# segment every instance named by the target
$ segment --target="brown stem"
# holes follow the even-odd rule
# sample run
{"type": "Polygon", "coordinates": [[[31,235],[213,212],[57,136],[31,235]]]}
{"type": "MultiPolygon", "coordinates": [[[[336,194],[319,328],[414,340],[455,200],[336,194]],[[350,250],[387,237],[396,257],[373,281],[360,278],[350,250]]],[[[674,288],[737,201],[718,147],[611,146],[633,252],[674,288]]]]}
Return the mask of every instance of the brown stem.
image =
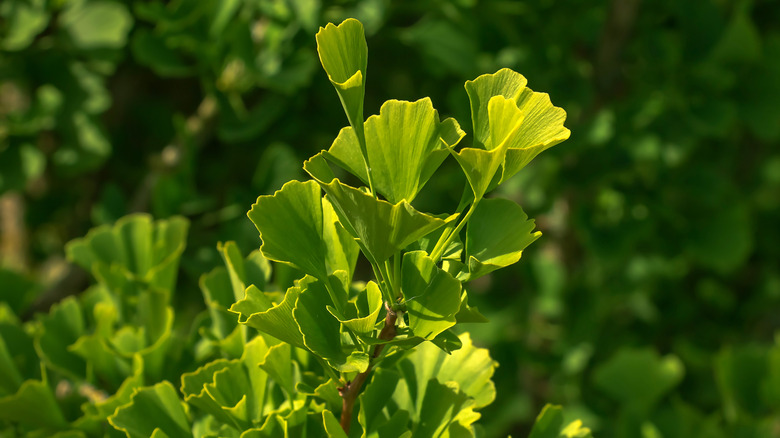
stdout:
{"type": "MultiPolygon", "coordinates": [[[[365,371],[357,375],[355,379],[338,389],[343,400],[340,421],[340,425],[348,436],[352,417],[353,407],[363,385],[367,379],[372,369],[372,364],[365,371]]],[[[387,312],[383,328],[379,335],[379,340],[392,340],[396,335],[396,322],[398,317],[398,313],[392,310],[391,306],[386,301],[385,306],[387,312]]],[[[376,359],[381,353],[386,344],[379,344],[375,346],[372,359],[376,359]]]]}

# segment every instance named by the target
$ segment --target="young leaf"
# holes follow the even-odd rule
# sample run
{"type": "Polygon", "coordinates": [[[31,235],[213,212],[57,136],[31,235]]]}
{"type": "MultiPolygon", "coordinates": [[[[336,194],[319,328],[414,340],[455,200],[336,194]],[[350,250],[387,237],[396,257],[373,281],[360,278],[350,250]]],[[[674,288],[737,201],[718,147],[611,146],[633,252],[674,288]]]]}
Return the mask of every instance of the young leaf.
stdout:
{"type": "Polygon", "coordinates": [[[262,292],[252,284],[245,290],[245,298],[231,306],[230,311],[239,314],[239,322],[255,328],[276,338],[297,347],[304,348],[302,335],[296,322],[293,318],[293,311],[301,291],[301,287],[295,286],[288,289],[281,303],[275,304],[262,292]]]}
{"type": "Polygon", "coordinates": [[[143,388],[135,392],[131,398],[131,402],[117,409],[115,413],[108,418],[109,423],[118,430],[124,432],[128,438],[146,438],[150,436],[158,429],[171,438],[187,438],[192,437],[192,433],[184,406],[180,400],[174,387],[167,380],[152,386],[143,388]]]}
{"type": "Polygon", "coordinates": [[[330,23],[316,34],[317,48],[322,65],[339,96],[351,126],[357,129],[362,129],[363,117],[363,106],[365,90],[365,82],[368,52],[362,23],[354,19],[347,19],[337,26],[330,23]]]}
{"type": "MultiPolygon", "coordinates": [[[[368,154],[375,190],[386,198],[389,202],[394,204],[404,200],[411,203],[433,173],[446,157],[446,149],[443,143],[449,141],[449,146],[454,147],[465,134],[453,118],[440,123],[439,116],[428,97],[414,102],[391,100],[384,103],[380,110],[380,114],[369,117],[365,123],[365,134],[368,154]]],[[[368,184],[366,168],[362,158],[358,139],[353,129],[348,127],[343,129],[324,156],[361,179],[364,183],[368,184]]]]}
{"type": "Polygon", "coordinates": [[[464,148],[457,152],[450,148],[451,152],[458,162],[466,175],[473,192],[476,201],[480,201],[488,190],[498,171],[505,159],[508,148],[512,145],[524,119],[524,115],[517,107],[515,102],[502,96],[493,96],[487,104],[487,116],[484,121],[488,123],[489,135],[485,138],[486,143],[482,145],[486,149],[474,148],[464,148]]]}
{"type": "MultiPolygon", "coordinates": [[[[379,368],[373,372],[371,381],[359,397],[360,409],[358,413],[358,421],[362,428],[364,437],[378,437],[387,436],[378,432],[380,427],[387,425],[391,418],[391,414],[384,408],[387,403],[387,395],[394,392],[400,378],[398,372],[383,368],[379,368]]],[[[408,429],[408,424],[399,424],[399,431],[408,429]]],[[[409,413],[402,410],[401,412],[406,412],[405,417],[408,423],[409,413]]],[[[399,418],[394,421],[399,422],[399,418]]]]}
{"type": "Polygon", "coordinates": [[[515,102],[523,115],[524,119],[515,139],[507,151],[500,180],[494,181],[496,185],[506,180],[515,174],[531,161],[539,153],[569,138],[570,131],[562,125],[566,117],[565,110],[553,106],[547,93],[536,93],[526,87],[527,79],[520,74],[505,68],[493,74],[482,75],[472,81],[467,81],[465,86],[470,101],[475,140],[475,145],[480,148],[489,149],[488,144],[492,141],[489,119],[489,101],[495,96],[502,96],[515,102]]]}
{"type": "Polygon", "coordinates": [[[260,249],[264,256],[271,260],[288,264],[324,281],[331,274],[337,270],[353,271],[356,253],[355,242],[337,230],[338,225],[328,213],[328,206],[321,196],[320,187],[313,181],[304,182],[290,181],[272,196],[260,196],[247,214],[260,232],[263,243],[260,249]]]}
{"type": "Polygon", "coordinates": [[[71,296],[52,307],[50,313],[40,318],[38,322],[38,329],[35,341],[35,348],[42,360],[50,367],[75,379],[83,378],[86,374],[86,363],[83,358],[73,352],[69,347],[77,341],[85,332],[85,324],[81,306],[77,299],[71,296]]]}
{"type": "Polygon", "coordinates": [[[520,206],[510,200],[499,198],[482,199],[468,223],[466,236],[465,253],[468,272],[461,273],[457,279],[464,281],[472,280],[493,271],[510,265],[518,261],[521,257],[523,250],[534,241],[541,236],[541,231],[533,232],[535,225],[534,220],[528,218],[520,206]]]}
{"type": "Polygon", "coordinates": [[[667,392],[678,384],[682,379],[684,372],[683,364],[678,358],[672,355],[661,358],[653,349],[622,349],[593,372],[596,386],[618,402],[625,404],[627,408],[639,413],[643,412],[651,407],[667,392]]]}
{"type": "Polygon", "coordinates": [[[406,305],[409,318],[409,326],[415,335],[431,340],[445,330],[453,326],[456,322],[455,315],[460,307],[460,301],[461,283],[449,274],[436,266],[434,261],[423,251],[412,251],[404,254],[401,271],[401,289],[406,300],[406,305]]]}
{"type": "Polygon", "coordinates": [[[563,410],[561,406],[546,404],[536,419],[530,434],[528,438],[592,438],[590,429],[583,427],[581,420],[577,420],[573,421],[564,427],[564,419],[563,410]]]}
{"type": "Polygon", "coordinates": [[[68,425],[51,389],[44,378],[44,381],[34,380],[28,380],[24,382],[15,394],[0,398],[0,420],[15,422],[54,429],[65,429],[68,425]]]}
{"type": "Polygon", "coordinates": [[[403,200],[396,204],[377,199],[359,190],[344,184],[335,178],[322,155],[318,154],[304,163],[304,169],[323,187],[341,222],[350,234],[359,240],[359,245],[369,259],[376,264],[383,262],[397,252],[423,236],[437,229],[456,217],[455,214],[445,220],[417,211],[407,202],[403,200]]]}
{"type": "Polygon", "coordinates": [[[301,291],[292,313],[303,335],[303,342],[306,347],[315,354],[325,359],[335,368],[343,372],[364,372],[368,366],[368,357],[365,353],[350,355],[346,355],[341,343],[340,322],[332,315],[326,313],[325,309],[332,304],[329,294],[324,283],[308,276],[298,282],[301,291]]]}
{"type": "Polygon", "coordinates": [[[332,307],[328,306],[328,311],[342,323],[346,327],[355,333],[363,335],[369,334],[374,330],[378,316],[381,310],[383,301],[381,291],[379,287],[374,281],[369,281],[363,291],[360,292],[355,302],[347,306],[347,309],[343,317],[339,317],[337,311],[332,307]]]}

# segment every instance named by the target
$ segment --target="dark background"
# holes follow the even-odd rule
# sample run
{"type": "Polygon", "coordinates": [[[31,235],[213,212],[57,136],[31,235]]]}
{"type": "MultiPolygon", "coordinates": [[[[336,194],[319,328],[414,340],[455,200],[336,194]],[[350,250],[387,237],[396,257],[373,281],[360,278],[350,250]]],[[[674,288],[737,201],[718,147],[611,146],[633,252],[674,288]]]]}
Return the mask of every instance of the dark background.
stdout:
{"type": "MultiPolygon", "coordinates": [[[[526,75],[531,89],[549,93],[554,104],[567,110],[571,138],[543,154],[495,194],[519,201],[544,234],[517,264],[470,286],[474,302],[492,322],[467,328],[500,364],[495,377],[499,398],[482,413],[486,436],[522,436],[546,401],[565,405],[568,418],[580,418],[600,437],[780,437],[780,294],[780,2],[772,0],[542,1],[342,1],[294,0],[216,1],[55,1],[2,0],[0,14],[0,298],[25,318],[89,284],[87,275],[64,261],[63,244],[92,228],[140,210],[161,218],[180,214],[192,220],[175,302],[184,315],[202,310],[198,276],[221,263],[215,242],[235,240],[245,253],[259,246],[257,231],[244,215],[258,195],[271,193],[291,178],[303,179],[302,161],[330,144],[346,121],[335,93],[318,63],[314,36],[318,26],[355,16],[365,24],[369,51],[365,114],[376,113],[383,100],[430,97],[442,116],[455,116],[467,132],[471,122],[463,82],[506,66],[526,75]]],[[[465,181],[450,159],[414,204],[423,211],[442,212],[456,203],[465,181]]]]}

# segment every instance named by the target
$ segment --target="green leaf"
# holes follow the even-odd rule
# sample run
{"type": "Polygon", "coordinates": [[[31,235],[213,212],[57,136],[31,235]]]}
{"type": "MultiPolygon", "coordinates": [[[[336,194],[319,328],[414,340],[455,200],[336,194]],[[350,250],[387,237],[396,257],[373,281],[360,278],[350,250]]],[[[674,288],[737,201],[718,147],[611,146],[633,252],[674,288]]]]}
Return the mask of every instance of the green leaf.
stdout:
{"type": "Polygon", "coordinates": [[[224,423],[232,424],[232,420],[230,416],[207,390],[207,385],[213,384],[215,373],[227,368],[229,361],[225,359],[218,359],[205,365],[190,373],[184,373],[181,377],[181,391],[184,396],[184,400],[186,403],[196,407],[212,415],[220,421],[224,423]]]}
{"type": "Polygon", "coordinates": [[[515,102],[502,96],[493,96],[487,104],[487,116],[485,120],[489,129],[489,136],[485,138],[486,143],[482,145],[485,149],[477,148],[464,148],[457,152],[450,148],[452,154],[460,165],[467,177],[476,201],[480,200],[488,190],[498,170],[504,162],[508,149],[514,142],[525,116],[517,107],[515,102]]]}
{"type": "Polygon", "coordinates": [[[468,295],[466,291],[464,291],[461,298],[461,304],[457,314],[455,316],[457,323],[485,323],[490,321],[485,316],[480,313],[477,307],[473,307],[468,304],[468,295]]]}
{"type": "Polygon", "coordinates": [[[365,82],[368,51],[362,23],[354,19],[347,19],[337,26],[329,23],[316,34],[317,48],[322,65],[339,96],[351,126],[356,129],[362,129],[363,121],[363,106],[365,90],[365,82]]]}
{"type": "Polygon", "coordinates": [[[85,332],[84,321],[81,306],[77,299],[71,296],[52,307],[49,314],[39,318],[38,323],[38,330],[35,341],[35,348],[44,363],[56,370],[65,374],[74,379],[80,379],[86,377],[86,363],[83,358],[72,352],[68,347],[75,343],[85,332]]]}
{"type": "Polygon", "coordinates": [[[146,438],[151,436],[157,428],[171,438],[180,438],[193,437],[185,409],[185,405],[181,402],[174,387],[166,380],[155,385],[138,390],[132,395],[130,403],[117,409],[115,413],[108,418],[109,423],[116,429],[125,433],[128,438],[146,438]]]}
{"type": "Polygon", "coordinates": [[[231,241],[224,244],[220,243],[216,246],[227,268],[229,274],[234,296],[234,301],[239,300],[243,297],[246,286],[252,284],[262,290],[265,288],[271,274],[271,268],[267,259],[258,251],[253,251],[245,260],[235,242],[231,241]]]}
{"type": "Polygon", "coordinates": [[[431,340],[444,331],[454,325],[456,321],[455,316],[460,307],[460,301],[461,283],[449,274],[436,266],[434,261],[423,251],[412,251],[404,254],[401,271],[401,289],[404,295],[409,319],[409,326],[415,335],[431,340]]]}
{"type": "Polygon", "coordinates": [[[26,2],[19,1],[15,2],[10,2],[10,14],[4,17],[6,20],[6,28],[1,47],[6,50],[13,51],[26,49],[34,40],[36,36],[45,29],[49,22],[49,15],[42,5],[32,2],[26,2]]]}
{"type": "MultiPolygon", "coordinates": [[[[292,347],[286,343],[279,343],[274,345],[270,346],[265,354],[257,363],[260,368],[273,378],[287,394],[291,401],[296,395],[294,375],[294,363],[292,357],[292,347]]],[[[262,335],[258,337],[262,339],[262,335]]]]}
{"type": "Polygon", "coordinates": [[[575,420],[564,427],[564,416],[562,407],[556,405],[546,404],[536,419],[530,434],[528,438],[592,438],[590,429],[583,427],[581,420],[575,420]]]}
{"type": "MultiPolygon", "coordinates": [[[[384,368],[377,368],[372,374],[371,380],[359,397],[359,404],[358,421],[363,429],[362,437],[376,437],[387,436],[379,432],[380,427],[386,426],[391,419],[391,414],[384,408],[387,403],[388,394],[392,394],[395,390],[400,377],[397,372],[384,368]]],[[[397,431],[408,429],[408,424],[401,424],[402,428],[397,431]]],[[[407,423],[410,415],[405,411],[397,411],[404,412],[407,423]]],[[[397,418],[394,421],[399,423],[401,418],[397,418]]]]}
{"type": "Polygon", "coordinates": [[[185,218],[177,217],[155,221],[148,214],[133,214],[122,218],[113,226],[101,226],[90,230],[86,237],[73,240],[66,245],[66,253],[69,259],[98,276],[97,271],[108,272],[116,263],[124,276],[170,293],[174,288],[178,274],[178,265],[180,257],[186,245],[186,237],[189,222],[185,218]]]}
{"type": "Polygon", "coordinates": [[[684,372],[683,363],[676,357],[671,355],[661,358],[655,350],[649,348],[637,349],[623,348],[606,362],[597,368],[594,373],[594,382],[596,386],[615,400],[626,405],[626,408],[641,413],[649,409],[665,394],[681,382],[684,372]]]}
{"type": "Polygon", "coordinates": [[[342,183],[334,177],[323,156],[319,154],[304,163],[304,169],[323,187],[341,222],[350,234],[359,240],[358,244],[368,258],[375,264],[385,261],[398,251],[454,219],[456,215],[442,219],[417,211],[407,202],[403,200],[396,204],[377,199],[366,193],[342,183]]]}
{"type": "MultiPolygon", "coordinates": [[[[386,198],[389,202],[394,204],[404,200],[411,203],[428,180],[446,157],[448,151],[442,142],[453,148],[465,134],[453,118],[440,123],[439,116],[428,97],[414,102],[391,100],[384,103],[380,110],[380,114],[369,117],[364,124],[368,158],[371,165],[372,178],[375,190],[386,198]]],[[[322,155],[358,177],[367,185],[368,179],[357,135],[350,126],[341,130],[338,136],[328,151],[322,155]]]]}
{"type": "Polygon", "coordinates": [[[347,307],[343,317],[339,317],[338,312],[333,307],[329,306],[328,311],[350,330],[358,334],[365,335],[370,334],[374,330],[378,316],[383,306],[382,294],[378,285],[371,280],[362,291],[357,296],[355,302],[350,303],[347,307]]]}
{"type": "Polygon", "coordinates": [[[104,380],[111,383],[114,387],[119,386],[129,373],[130,361],[126,360],[111,347],[109,343],[114,333],[114,326],[118,320],[117,308],[109,302],[98,302],[93,309],[95,325],[94,332],[90,334],[82,336],[67,349],[82,357],[89,365],[92,370],[104,380]]]}
{"type": "Polygon", "coordinates": [[[17,422],[34,426],[56,429],[62,429],[67,428],[68,424],[57,402],[51,389],[44,378],[44,381],[32,380],[26,380],[15,394],[0,398],[0,420],[8,421],[13,423],[17,422]]]}
{"type": "Polygon", "coordinates": [[[414,371],[410,373],[403,365],[403,377],[407,380],[417,381],[416,388],[423,388],[427,380],[436,379],[442,383],[455,382],[461,390],[475,400],[475,407],[480,408],[486,406],[495,399],[495,387],[491,379],[497,365],[490,357],[487,349],[479,348],[474,346],[468,333],[459,336],[463,347],[449,355],[430,343],[423,343],[404,361],[412,365],[414,371]]]}
{"type": "Polygon", "coordinates": [[[262,292],[251,284],[246,290],[245,298],[231,306],[230,311],[239,314],[239,322],[255,328],[276,338],[297,347],[305,348],[302,335],[293,316],[293,310],[301,292],[301,288],[297,285],[288,289],[281,303],[275,304],[262,292]]]}
{"type": "Polygon", "coordinates": [[[290,181],[272,196],[260,196],[247,214],[259,231],[262,241],[261,251],[268,259],[288,264],[324,281],[329,275],[338,270],[353,272],[357,254],[356,245],[349,236],[339,230],[339,225],[332,214],[330,205],[322,199],[320,187],[313,181],[304,182],[290,181]]]}
{"type": "Polygon", "coordinates": [[[463,273],[457,278],[462,281],[469,281],[501,268],[511,265],[520,259],[525,248],[541,236],[541,231],[533,232],[536,222],[528,217],[519,205],[510,200],[499,198],[482,199],[477,206],[467,225],[465,252],[468,273],[463,273]]]}
{"type": "Polygon", "coordinates": [[[369,359],[366,353],[356,352],[348,356],[344,353],[341,342],[340,323],[332,314],[325,313],[325,309],[333,303],[324,283],[308,276],[297,282],[301,290],[293,311],[293,315],[303,335],[303,344],[312,352],[328,361],[332,366],[342,372],[364,372],[368,366],[369,359]]]}
{"type": "Polygon", "coordinates": [[[531,432],[528,438],[559,438],[563,423],[563,410],[561,406],[546,404],[536,419],[531,432]]]}
{"type": "Polygon", "coordinates": [[[569,138],[570,131],[562,125],[566,117],[565,110],[553,106],[547,93],[537,93],[526,87],[527,81],[523,76],[509,69],[502,69],[494,74],[482,75],[472,81],[468,81],[465,86],[470,102],[476,147],[491,150],[490,143],[493,142],[489,114],[489,103],[494,96],[501,96],[514,101],[524,117],[521,125],[507,151],[500,180],[495,183],[504,182],[519,171],[541,152],[569,138]]]}
{"type": "Polygon", "coordinates": [[[23,379],[16,366],[10,352],[2,335],[0,333],[0,395],[4,395],[15,392],[23,382],[23,379]]]}
{"type": "Polygon", "coordinates": [[[89,2],[70,2],[58,21],[70,34],[76,46],[82,49],[88,49],[109,48],[118,49],[125,46],[128,33],[133,24],[133,18],[125,5],[121,3],[112,1],[93,1],[89,2]]]}
{"type": "Polygon", "coordinates": [[[339,422],[335,417],[332,412],[326,409],[322,413],[324,429],[326,431],[328,438],[347,438],[346,434],[342,428],[339,422]]]}

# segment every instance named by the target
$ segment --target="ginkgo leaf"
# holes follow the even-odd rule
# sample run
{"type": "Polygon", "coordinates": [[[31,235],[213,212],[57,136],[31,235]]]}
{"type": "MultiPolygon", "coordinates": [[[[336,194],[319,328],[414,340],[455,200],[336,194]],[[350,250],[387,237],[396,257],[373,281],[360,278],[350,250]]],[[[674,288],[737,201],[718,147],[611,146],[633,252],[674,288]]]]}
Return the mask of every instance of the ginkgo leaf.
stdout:
{"type": "Polygon", "coordinates": [[[345,313],[342,317],[338,316],[336,309],[330,306],[327,310],[345,326],[357,334],[365,335],[370,333],[374,330],[378,316],[381,310],[383,304],[381,291],[379,287],[374,281],[369,281],[363,290],[359,293],[354,302],[351,302],[347,307],[345,313]]]}
{"type": "Polygon", "coordinates": [[[583,427],[581,420],[575,420],[564,427],[564,420],[563,407],[556,405],[546,404],[537,417],[530,433],[529,438],[593,438],[590,429],[583,427]]]}
{"type": "Polygon", "coordinates": [[[304,348],[302,335],[292,313],[301,291],[301,287],[295,286],[291,287],[287,290],[281,303],[275,304],[261,291],[251,284],[246,290],[244,299],[233,304],[229,310],[239,315],[239,322],[255,328],[276,338],[297,347],[304,348]]]}
{"type": "Polygon", "coordinates": [[[404,295],[409,321],[409,326],[415,335],[431,340],[441,333],[455,324],[456,320],[455,315],[460,307],[461,283],[445,271],[437,267],[434,261],[423,251],[412,251],[404,254],[401,270],[401,289],[404,295]]]}
{"type": "MultiPolygon", "coordinates": [[[[380,114],[369,117],[365,123],[365,135],[374,189],[392,204],[405,200],[411,203],[428,180],[446,157],[447,151],[445,144],[454,147],[465,134],[453,118],[440,123],[439,116],[428,97],[414,102],[391,100],[384,103],[380,109],[380,114]]],[[[352,127],[343,128],[330,148],[323,156],[359,177],[365,184],[369,183],[357,135],[352,127]]]]}
{"type": "Polygon", "coordinates": [[[442,383],[452,382],[456,383],[462,392],[473,398],[475,408],[487,406],[495,399],[495,386],[491,379],[498,364],[490,358],[488,350],[474,346],[468,333],[464,333],[459,337],[462,343],[462,348],[449,354],[428,343],[420,344],[411,355],[406,358],[411,367],[401,366],[403,380],[416,382],[418,400],[422,399],[425,385],[428,380],[435,379],[442,383]]]}
{"type": "Polygon", "coordinates": [[[359,240],[358,243],[366,256],[375,264],[385,261],[398,251],[454,219],[456,215],[442,219],[417,211],[407,202],[403,200],[396,204],[377,199],[366,193],[342,183],[334,176],[323,156],[319,153],[304,163],[304,169],[323,187],[341,222],[349,233],[359,240]]]}
{"type": "Polygon", "coordinates": [[[271,273],[271,268],[267,259],[258,251],[254,251],[245,258],[241,254],[240,250],[235,242],[231,241],[224,243],[218,243],[217,248],[226,266],[230,279],[234,295],[234,301],[241,299],[246,288],[249,284],[253,284],[260,289],[264,289],[271,273]]]}
{"type": "Polygon", "coordinates": [[[359,351],[347,356],[341,343],[340,326],[339,320],[324,310],[333,303],[324,283],[312,277],[307,277],[297,282],[301,290],[293,310],[293,316],[303,336],[303,343],[307,349],[326,360],[335,368],[343,372],[364,372],[368,366],[368,355],[359,351]]]}
{"type": "Polygon", "coordinates": [[[342,428],[339,422],[335,417],[332,412],[326,409],[322,411],[323,423],[324,429],[327,434],[328,438],[347,438],[346,434],[342,428]]]}
{"type": "Polygon", "coordinates": [[[65,429],[68,424],[61,409],[58,405],[53,392],[45,380],[28,380],[23,382],[16,393],[0,398],[0,420],[14,422],[55,429],[65,429]]]}
{"type": "Polygon", "coordinates": [[[337,26],[329,23],[316,34],[317,48],[322,65],[339,96],[351,126],[362,130],[363,116],[363,108],[368,51],[362,23],[357,20],[349,18],[337,26]]]}
{"type": "Polygon", "coordinates": [[[501,96],[493,96],[487,104],[486,119],[490,133],[486,138],[485,149],[477,148],[464,148],[457,152],[450,150],[465,173],[474,195],[475,202],[479,201],[488,190],[492,182],[497,176],[497,172],[505,160],[507,151],[513,142],[524,120],[524,116],[512,99],[508,99],[501,96]]]}
{"type": "Polygon", "coordinates": [[[113,227],[106,225],[92,229],[86,237],[73,240],[66,245],[66,252],[69,259],[97,275],[95,271],[101,267],[105,272],[109,267],[118,266],[125,276],[137,279],[154,287],[170,293],[174,288],[178,272],[179,259],[186,245],[186,237],[189,222],[185,218],[175,217],[165,220],[152,221],[151,216],[144,214],[135,214],[120,218],[113,227]]]}
{"type": "Polygon", "coordinates": [[[320,279],[324,279],[337,270],[353,272],[357,251],[354,241],[344,233],[340,233],[336,227],[340,226],[329,213],[327,201],[322,199],[320,186],[314,181],[301,182],[292,180],[271,196],[260,196],[247,214],[259,231],[263,243],[260,249],[264,256],[271,260],[288,264],[320,279]]]}
{"type": "Polygon", "coordinates": [[[527,216],[519,205],[510,200],[499,198],[489,198],[481,201],[469,221],[467,227],[465,250],[467,272],[463,272],[457,278],[462,281],[472,280],[493,271],[510,265],[518,261],[521,257],[523,250],[534,241],[542,235],[540,231],[534,232],[535,222],[527,216]]]}
{"type": "Polygon", "coordinates": [[[465,86],[470,101],[476,148],[490,149],[489,145],[492,141],[489,119],[489,101],[495,96],[502,96],[514,101],[524,117],[522,124],[507,151],[500,179],[493,182],[494,186],[506,180],[515,174],[531,161],[539,153],[569,138],[570,131],[563,126],[566,116],[565,110],[553,106],[548,95],[544,93],[537,93],[526,87],[527,79],[520,74],[505,68],[493,74],[482,75],[472,81],[467,81],[465,86]]]}
{"type": "MultiPolygon", "coordinates": [[[[287,394],[289,399],[291,400],[296,396],[294,376],[294,367],[296,363],[292,358],[292,348],[290,344],[284,343],[277,343],[268,347],[265,355],[261,357],[257,363],[259,367],[267,373],[287,394]]],[[[257,336],[258,342],[266,342],[262,340],[262,336],[257,336]]]]}
{"type": "Polygon", "coordinates": [[[378,368],[373,372],[371,380],[359,397],[359,403],[358,422],[363,430],[362,437],[381,437],[388,436],[380,432],[381,428],[386,429],[390,427],[394,429],[395,434],[390,436],[399,436],[400,432],[408,429],[409,413],[403,409],[391,414],[385,407],[387,403],[387,396],[394,392],[400,378],[397,372],[383,368],[378,368]]]}
{"type": "Polygon", "coordinates": [[[146,438],[152,435],[155,429],[159,429],[171,438],[190,438],[192,434],[184,404],[180,400],[174,387],[166,380],[155,385],[138,390],[132,395],[130,403],[117,409],[115,413],[108,418],[109,423],[116,429],[125,433],[128,438],[146,438]]]}
{"type": "Polygon", "coordinates": [[[85,332],[85,323],[81,305],[75,297],[72,296],[53,306],[48,315],[41,316],[38,321],[38,328],[35,340],[35,348],[42,360],[50,367],[75,379],[83,378],[86,374],[86,363],[83,358],[71,351],[68,347],[75,343],[85,332]]]}

